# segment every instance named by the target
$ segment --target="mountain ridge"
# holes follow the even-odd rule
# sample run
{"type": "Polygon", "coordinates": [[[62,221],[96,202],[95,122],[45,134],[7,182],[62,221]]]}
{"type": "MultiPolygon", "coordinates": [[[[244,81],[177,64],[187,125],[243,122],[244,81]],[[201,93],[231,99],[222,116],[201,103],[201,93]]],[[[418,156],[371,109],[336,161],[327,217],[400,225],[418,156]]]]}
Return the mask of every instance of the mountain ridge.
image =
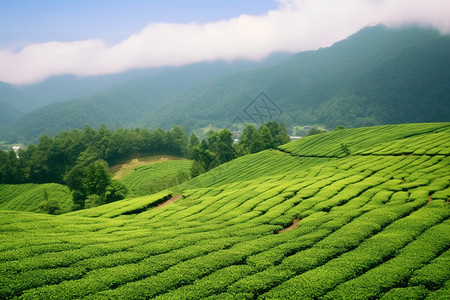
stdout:
{"type": "MultiPolygon", "coordinates": [[[[255,61],[241,60],[233,62],[221,61],[206,62],[183,66],[162,68],[158,71],[149,69],[141,71],[146,76],[140,76],[116,85],[110,86],[92,95],[86,95],[80,98],[72,100],[67,100],[68,96],[64,88],[60,92],[65,95],[65,99],[56,101],[54,99],[47,105],[38,107],[26,114],[21,113],[22,119],[15,120],[14,124],[0,132],[1,136],[8,139],[12,142],[36,140],[41,134],[55,135],[62,130],[69,130],[75,128],[82,128],[87,124],[96,127],[103,124],[111,128],[122,127],[135,127],[141,125],[128,120],[136,120],[135,114],[141,113],[144,107],[156,105],[163,100],[170,97],[175,93],[194,87],[214,78],[241,70],[246,70],[276,63],[291,55],[288,53],[280,52],[271,55],[263,61],[255,61]],[[121,115],[123,120],[115,121],[121,115]],[[124,113],[132,115],[128,119],[124,113]],[[86,120],[84,116],[91,115],[86,120]],[[148,75],[152,72],[156,73],[148,75]]],[[[19,87],[4,83],[7,86],[24,95],[34,90],[45,90],[42,86],[47,86],[49,82],[57,82],[66,78],[69,82],[76,81],[76,77],[67,75],[49,79],[41,83],[19,87]]],[[[79,79],[82,85],[89,79],[79,79]]],[[[120,75],[110,75],[109,78],[124,76],[120,75]]],[[[101,78],[91,77],[96,81],[101,81],[101,78]]]]}
{"type": "Polygon", "coordinates": [[[341,124],[350,127],[416,122],[450,121],[445,112],[450,110],[450,60],[450,36],[440,34],[437,30],[412,26],[391,29],[383,26],[366,27],[346,39],[338,42],[329,47],[295,54],[278,63],[251,70],[243,70],[214,77],[202,73],[188,72],[178,77],[173,74],[151,81],[141,78],[96,94],[55,106],[47,106],[24,116],[6,136],[10,140],[25,140],[36,139],[41,133],[56,134],[55,129],[66,130],[73,128],[82,128],[87,124],[95,128],[103,124],[109,127],[129,127],[170,128],[174,125],[179,125],[190,131],[211,125],[218,127],[227,127],[234,119],[239,118],[244,122],[252,122],[243,112],[261,91],[265,92],[283,113],[278,120],[290,126],[321,124],[331,128],[341,124]],[[196,81],[198,85],[188,84],[189,80],[196,81]],[[439,74],[434,73],[439,66],[439,74]],[[53,120],[51,124],[45,120],[53,120]]]}

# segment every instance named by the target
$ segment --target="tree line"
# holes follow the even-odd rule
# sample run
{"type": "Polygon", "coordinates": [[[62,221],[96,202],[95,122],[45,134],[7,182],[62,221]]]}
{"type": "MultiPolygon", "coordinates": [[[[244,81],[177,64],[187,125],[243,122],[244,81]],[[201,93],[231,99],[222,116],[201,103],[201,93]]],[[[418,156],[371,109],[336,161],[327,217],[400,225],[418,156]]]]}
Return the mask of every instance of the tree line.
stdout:
{"type": "Polygon", "coordinates": [[[46,135],[40,137],[38,143],[29,145],[24,149],[6,151],[0,151],[0,183],[7,184],[34,183],[56,183],[67,184],[72,191],[74,205],[74,209],[79,209],[88,206],[95,206],[125,198],[127,188],[122,184],[112,180],[108,169],[108,165],[133,156],[159,154],[166,154],[184,157],[188,155],[188,141],[186,135],[182,129],[176,126],[166,131],[159,129],[152,131],[145,129],[125,129],[121,128],[111,131],[102,125],[97,131],[87,125],[83,130],[64,131],[52,138],[46,135]]]}
{"type": "Polygon", "coordinates": [[[194,162],[190,175],[194,177],[236,157],[270,148],[274,148],[289,141],[285,125],[274,121],[265,124],[258,129],[252,125],[247,125],[240,137],[239,142],[235,143],[233,134],[226,128],[218,132],[210,131],[205,139],[201,141],[195,134],[191,134],[189,142],[186,134],[180,127],[176,126],[169,130],[157,129],[153,131],[146,129],[125,129],[121,128],[111,131],[102,125],[97,131],[89,126],[81,130],[64,131],[52,138],[47,135],[42,135],[37,144],[32,144],[24,149],[5,151],[0,151],[0,183],[7,184],[34,183],[55,183],[66,184],[71,190],[75,209],[95,206],[122,199],[126,196],[127,190],[125,186],[119,182],[112,180],[107,166],[132,157],[147,155],[162,154],[191,158],[194,162]]]}
{"type": "Polygon", "coordinates": [[[290,141],[286,127],[283,123],[279,123],[275,121],[265,122],[258,130],[254,125],[249,124],[245,127],[240,136],[238,142],[234,142],[234,136],[228,129],[224,129],[218,132],[210,131],[205,139],[200,142],[195,134],[191,134],[189,145],[190,155],[194,161],[190,176],[194,177],[215,167],[221,164],[243,155],[255,153],[267,149],[275,148],[290,141]]]}
{"type": "Polygon", "coordinates": [[[7,151],[0,151],[0,183],[65,183],[65,177],[74,166],[81,161],[86,161],[88,157],[95,160],[102,160],[109,164],[113,164],[121,160],[138,155],[165,154],[184,157],[188,154],[187,141],[186,135],[182,129],[176,126],[167,131],[160,129],[153,131],[146,129],[125,129],[121,128],[111,131],[102,125],[97,131],[87,125],[83,130],[64,131],[52,138],[46,135],[41,136],[37,144],[30,144],[24,149],[19,149],[16,154],[13,150],[7,151]]]}

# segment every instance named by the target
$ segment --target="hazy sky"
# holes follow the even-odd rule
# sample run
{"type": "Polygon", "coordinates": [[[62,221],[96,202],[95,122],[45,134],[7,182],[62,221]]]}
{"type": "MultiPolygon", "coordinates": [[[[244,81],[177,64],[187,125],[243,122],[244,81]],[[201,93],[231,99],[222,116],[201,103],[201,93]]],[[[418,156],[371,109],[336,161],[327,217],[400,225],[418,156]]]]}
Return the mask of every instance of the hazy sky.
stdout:
{"type": "Polygon", "coordinates": [[[33,1],[17,0],[0,0],[0,81],[22,84],[40,81],[50,76],[62,74],[95,75],[125,71],[133,68],[184,64],[217,59],[231,60],[239,58],[261,59],[276,51],[298,52],[327,46],[350,35],[365,26],[380,24],[395,26],[413,23],[435,27],[446,33],[450,33],[450,0],[280,0],[276,1],[262,0],[194,0],[190,1],[172,0],[64,0],[37,0],[33,1]]]}

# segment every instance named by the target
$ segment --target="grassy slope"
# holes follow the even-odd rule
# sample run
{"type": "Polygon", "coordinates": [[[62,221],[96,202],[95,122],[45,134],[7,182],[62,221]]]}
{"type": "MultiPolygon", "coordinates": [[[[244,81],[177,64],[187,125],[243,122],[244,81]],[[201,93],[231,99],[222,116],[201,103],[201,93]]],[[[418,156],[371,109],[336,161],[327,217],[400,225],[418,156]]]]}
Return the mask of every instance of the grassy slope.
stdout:
{"type": "Polygon", "coordinates": [[[0,298],[19,296],[23,299],[75,298],[100,299],[139,299],[156,297],[160,299],[200,299],[287,298],[298,299],[317,298],[332,299],[415,298],[444,299],[450,296],[450,207],[450,123],[419,124],[352,129],[309,137],[286,145],[280,150],[271,150],[243,157],[213,170],[185,183],[174,190],[166,190],[154,195],[126,200],[92,209],[56,216],[4,211],[0,220],[0,298]],[[151,208],[182,190],[184,198],[159,209],[151,208]],[[294,218],[299,218],[298,228],[276,234],[281,229],[290,225],[294,218]],[[341,147],[341,142],[348,146],[351,155],[346,156],[341,147]]]}
{"type": "MultiPolygon", "coordinates": [[[[185,181],[189,178],[189,174],[192,161],[168,156],[150,156],[132,160],[132,161],[112,167],[111,170],[115,173],[114,178],[125,184],[129,189],[129,196],[137,196],[155,193],[177,184],[185,181]]],[[[59,203],[60,209],[60,213],[65,213],[70,211],[73,204],[71,194],[68,187],[63,185],[52,183],[47,184],[0,184],[0,210],[8,210],[32,212],[44,212],[38,205],[45,200],[44,191],[48,191],[49,200],[55,200],[59,203]]]]}
{"type": "Polygon", "coordinates": [[[113,178],[118,179],[128,187],[130,194],[128,195],[145,195],[152,194],[183,182],[190,178],[190,170],[192,166],[192,160],[183,160],[175,158],[170,158],[171,160],[166,160],[162,159],[154,161],[149,161],[146,165],[144,159],[143,164],[135,163],[136,167],[128,168],[126,166],[118,171],[113,178]]]}
{"type": "Polygon", "coordinates": [[[52,183],[48,184],[18,184],[10,185],[4,184],[0,185],[0,210],[12,210],[34,212],[42,212],[38,205],[45,200],[44,193],[45,189],[48,192],[49,200],[56,200],[59,204],[61,212],[65,212],[70,211],[71,205],[73,204],[69,189],[65,186],[59,184],[52,183]]]}

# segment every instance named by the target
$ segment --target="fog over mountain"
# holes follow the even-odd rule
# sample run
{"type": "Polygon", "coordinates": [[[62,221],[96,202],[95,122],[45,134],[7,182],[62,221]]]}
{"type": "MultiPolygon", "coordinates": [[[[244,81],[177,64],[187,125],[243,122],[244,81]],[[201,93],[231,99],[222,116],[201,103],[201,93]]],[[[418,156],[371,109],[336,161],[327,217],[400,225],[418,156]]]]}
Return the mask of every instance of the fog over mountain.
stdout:
{"type": "Polygon", "coordinates": [[[0,50],[0,81],[18,84],[25,84],[40,81],[54,75],[71,74],[82,76],[118,73],[136,68],[173,66],[177,66],[208,61],[223,60],[232,61],[238,59],[260,60],[275,52],[296,52],[312,50],[327,46],[352,34],[363,27],[378,24],[394,27],[412,23],[437,28],[444,33],[450,32],[450,2],[446,0],[411,0],[407,1],[387,0],[278,0],[278,7],[260,15],[243,14],[236,17],[207,22],[172,23],[168,22],[152,22],[119,42],[111,44],[106,43],[102,38],[64,41],[52,40],[46,42],[29,44],[16,51],[6,48],[0,50]]]}
{"type": "Polygon", "coordinates": [[[322,124],[330,128],[340,125],[351,127],[393,123],[449,121],[450,101],[450,35],[443,35],[434,29],[414,26],[392,29],[382,26],[366,28],[330,47],[312,51],[302,52],[288,58],[281,54],[263,66],[242,61],[231,64],[225,62],[205,63],[167,69],[153,76],[139,77],[94,94],[70,101],[55,103],[28,113],[2,133],[10,141],[25,141],[34,140],[43,133],[53,135],[60,131],[89,125],[95,128],[103,124],[110,128],[143,126],[151,128],[169,128],[175,124],[183,126],[188,132],[207,126],[227,127],[237,117],[244,122],[253,122],[243,112],[245,108],[263,90],[283,112],[279,119],[289,126],[322,124]]]}

